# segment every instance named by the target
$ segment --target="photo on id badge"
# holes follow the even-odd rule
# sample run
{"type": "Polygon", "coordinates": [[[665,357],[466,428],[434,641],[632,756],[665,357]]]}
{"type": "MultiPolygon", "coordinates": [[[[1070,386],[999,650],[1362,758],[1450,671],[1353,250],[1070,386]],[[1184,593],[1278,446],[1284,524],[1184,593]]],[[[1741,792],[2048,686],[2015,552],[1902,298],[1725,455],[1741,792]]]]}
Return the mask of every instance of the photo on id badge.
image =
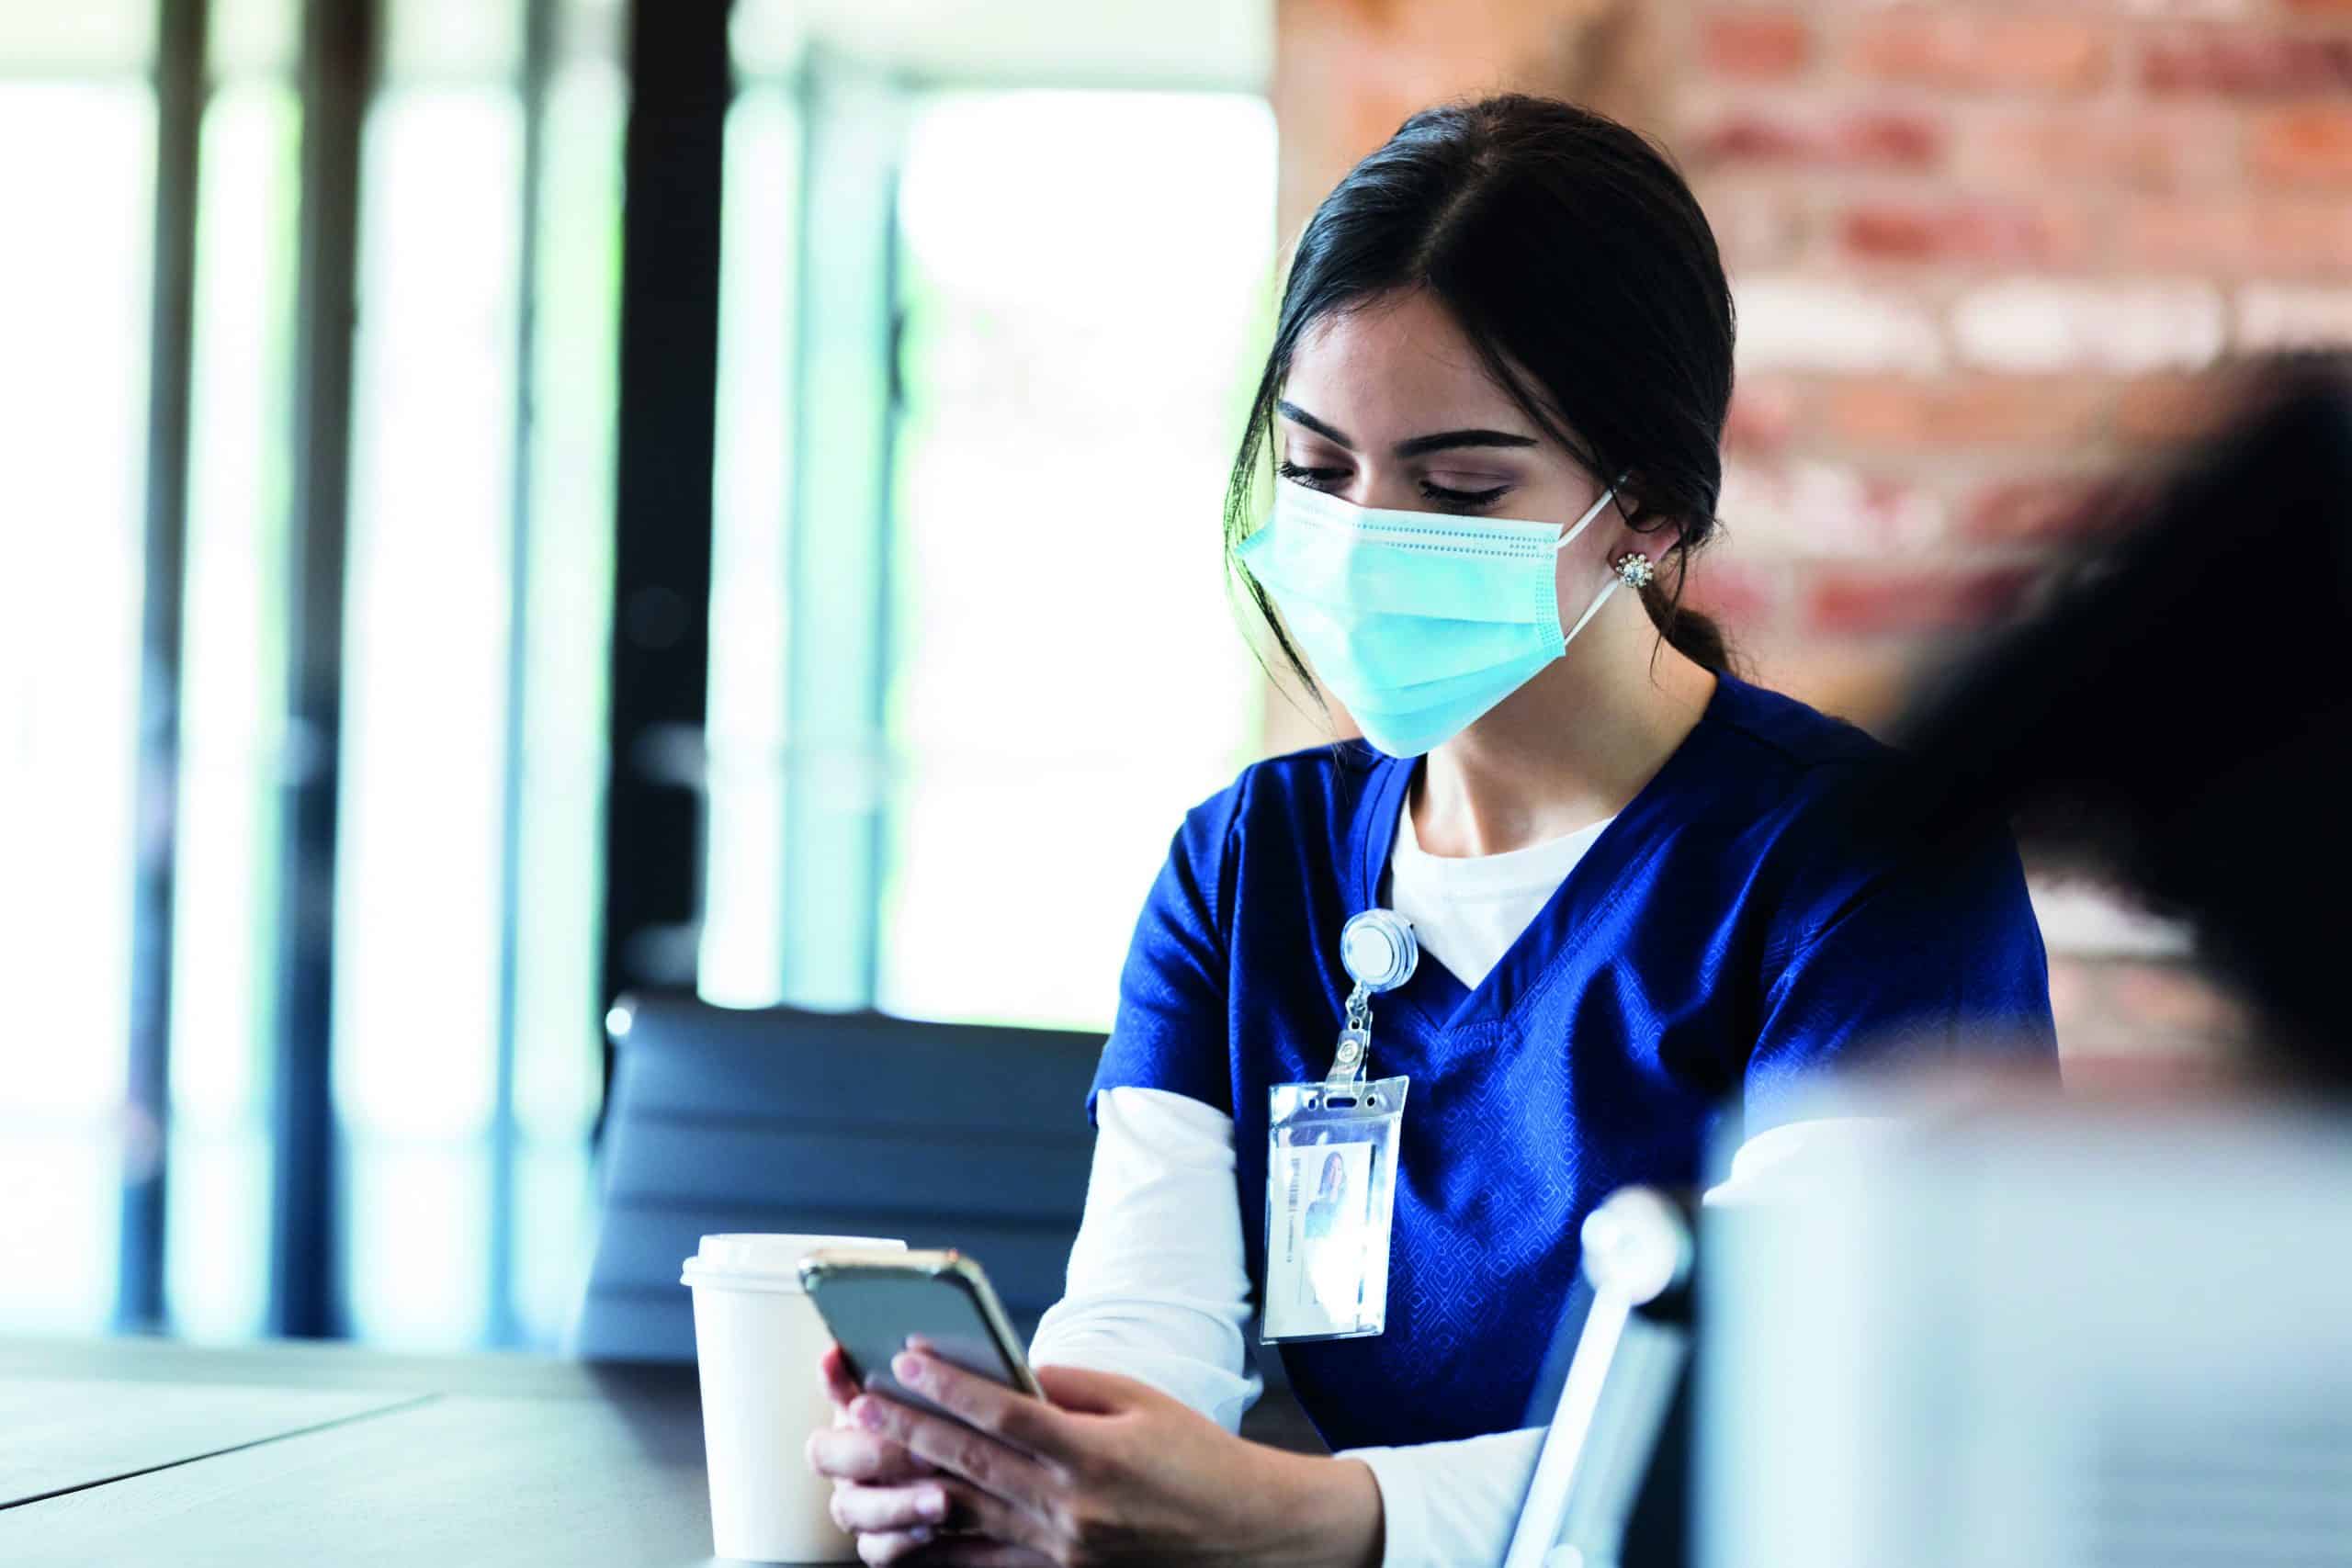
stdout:
{"type": "Polygon", "coordinates": [[[1369,1236],[1365,1220],[1373,1145],[1357,1143],[1293,1146],[1283,1151],[1289,1168],[1282,1174],[1285,1196],[1286,1280],[1277,1281],[1268,1297],[1279,1305],[1277,1332],[1305,1335],[1350,1332],[1359,1325],[1369,1236]]]}

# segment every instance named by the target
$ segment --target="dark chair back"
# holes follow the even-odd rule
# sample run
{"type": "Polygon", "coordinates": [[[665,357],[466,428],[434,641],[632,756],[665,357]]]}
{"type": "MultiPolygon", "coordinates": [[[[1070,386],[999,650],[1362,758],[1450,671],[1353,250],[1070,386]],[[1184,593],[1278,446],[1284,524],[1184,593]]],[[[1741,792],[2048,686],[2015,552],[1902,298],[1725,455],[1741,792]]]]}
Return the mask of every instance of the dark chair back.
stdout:
{"type": "Polygon", "coordinates": [[[626,998],[615,1010],[616,1058],[599,1167],[602,1204],[596,1254],[571,1348],[585,1359],[693,1360],[691,1300],[678,1272],[705,1233],[762,1231],[903,1237],[912,1247],[955,1247],[979,1259],[1025,1338],[1045,1309],[1059,1297],[1085,1195],[1093,1134],[1083,1107],[1102,1040],[1093,1033],[920,1022],[882,1015],[723,1009],[680,998],[626,998]]]}

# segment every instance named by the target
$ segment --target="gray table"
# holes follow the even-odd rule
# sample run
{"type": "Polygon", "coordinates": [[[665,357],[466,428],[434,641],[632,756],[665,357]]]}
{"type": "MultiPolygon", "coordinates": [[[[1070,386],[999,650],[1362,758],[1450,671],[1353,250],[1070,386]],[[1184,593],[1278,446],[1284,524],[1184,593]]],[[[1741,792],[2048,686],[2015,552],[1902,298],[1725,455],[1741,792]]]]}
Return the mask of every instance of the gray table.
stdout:
{"type": "MultiPolygon", "coordinates": [[[[92,1565],[399,1564],[401,1568],[663,1568],[712,1562],[697,1382],[693,1366],[589,1363],[524,1354],[412,1355],[317,1341],[209,1348],[148,1338],[50,1340],[0,1337],[0,1562],[14,1568],[92,1565]]],[[[1294,1403],[1276,1395],[1251,1411],[1243,1435],[1313,1453],[1322,1448],[1294,1403]]]]}
{"type": "Polygon", "coordinates": [[[317,1342],[209,1348],[162,1341],[0,1339],[0,1561],[12,1565],[381,1563],[415,1568],[502,1568],[561,1563],[572,1568],[660,1568],[712,1562],[695,1371],[689,1366],[594,1365],[523,1355],[413,1356],[317,1342]]]}

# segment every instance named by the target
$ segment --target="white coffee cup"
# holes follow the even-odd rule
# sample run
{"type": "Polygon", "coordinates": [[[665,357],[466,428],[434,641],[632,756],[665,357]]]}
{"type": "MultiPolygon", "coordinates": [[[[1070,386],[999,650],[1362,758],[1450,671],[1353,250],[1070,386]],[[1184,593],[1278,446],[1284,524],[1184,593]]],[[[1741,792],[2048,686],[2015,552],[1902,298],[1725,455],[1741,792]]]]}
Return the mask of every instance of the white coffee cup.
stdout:
{"type": "Polygon", "coordinates": [[[832,1338],[803,1291],[796,1269],[803,1255],[821,1247],[903,1248],[903,1241],[863,1237],[765,1234],[703,1235],[697,1255],[684,1260],[681,1282],[692,1288],[715,1551],[718,1557],[772,1562],[831,1563],[856,1562],[854,1540],[833,1525],[829,1510],[832,1484],[808,1469],[804,1450],[809,1433],[833,1420],[818,1364],[832,1338]]]}

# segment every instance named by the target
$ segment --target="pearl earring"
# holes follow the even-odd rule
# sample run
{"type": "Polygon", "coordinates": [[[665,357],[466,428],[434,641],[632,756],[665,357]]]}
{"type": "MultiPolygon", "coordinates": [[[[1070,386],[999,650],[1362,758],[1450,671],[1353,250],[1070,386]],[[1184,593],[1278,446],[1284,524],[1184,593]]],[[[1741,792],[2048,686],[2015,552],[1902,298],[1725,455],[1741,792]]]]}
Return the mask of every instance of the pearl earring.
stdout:
{"type": "Polygon", "coordinates": [[[1646,587],[1655,580],[1656,573],[1653,562],[1645,556],[1636,552],[1628,552],[1612,563],[1619,578],[1626,586],[1637,590],[1646,587]]]}

